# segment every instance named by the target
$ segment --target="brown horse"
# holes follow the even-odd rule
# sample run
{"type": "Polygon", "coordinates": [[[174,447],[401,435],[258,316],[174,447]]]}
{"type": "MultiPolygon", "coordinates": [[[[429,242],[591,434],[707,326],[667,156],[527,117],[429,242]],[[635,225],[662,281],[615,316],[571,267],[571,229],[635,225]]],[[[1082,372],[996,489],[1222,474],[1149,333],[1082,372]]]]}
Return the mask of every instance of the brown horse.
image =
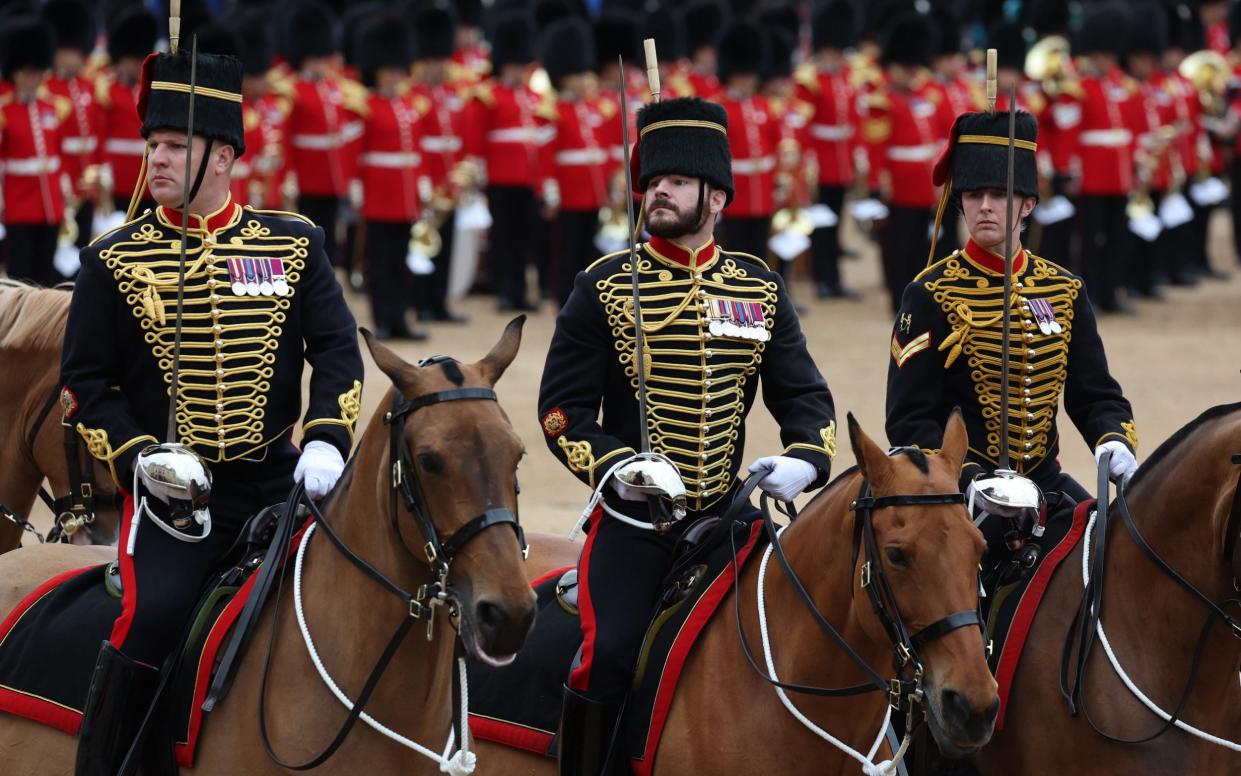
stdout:
{"type": "MultiPolygon", "coordinates": [[[[427,541],[401,499],[395,516],[389,512],[394,483],[386,412],[396,398],[441,400],[411,411],[400,435],[408,447],[412,469],[404,469],[403,482],[416,481],[431,522],[451,557],[446,586],[456,599],[456,626],[467,652],[478,659],[496,661],[519,650],[533,621],[535,599],[527,581],[517,534],[508,524],[490,525],[457,548],[451,538],[482,514],[516,514],[516,469],[524,447],[498,403],[485,397],[518,352],[522,319],[516,319],[488,355],[473,365],[448,361],[413,367],[367,336],[376,365],[395,383],[387,402],[369,419],[350,466],[322,508],[324,519],[348,548],[403,591],[434,583],[424,547],[427,541]]],[[[302,598],[309,631],[328,672],[350,699],[356,697],[397,624],[410,620],[411,602],[392,595],[351,561],[327,537],[314,535],[307,548],[302,579],[302,598]]],[[[426,619],[419,619],[395,655],[365,710],[379,722],[434,751],[443,751],[450,728],[455,635],[445,606],[432,608],[433,637],[426,638],[426,619]]],[[[320,679],[303,642],[290,600],[279,608],[265,698],[267,731],[276,754],[290,763],[311,758],[330,741],[347,713],[320,679]]],[[[216,774],[286,773],[265,754],[259,731],[260,686],[273,614],[270,605],[260,621],[230,694],[207,716],[193,772],[216,774]]],[[[73,769],[76,739],[19,717],[0,715],[0,744],[6,776],[71,773],[73,769]]],[[[347,774],[439,774],[439,765],[359,724],[320,771],[347,774]]],[[[22,549],[0,558],[0,610],[9,611],[26,591],[56,571],[110,558],[116,550],[43,546],[22,549]]]]}
{"type": "MultiPolygon", "coordinates": [[[[5,368],[0,383],[0,503],[18,516],[27,518],[45,478],[55,498],[67,496],[71,489],[64,444],[65,436],[61,422],[62,410],[57,399],[60,356],[71,292],[61,289],[44,289],[10,281],[0,281],[0,363],[5,368]]],[[[116,492],[107,467],[96,463],[86,454],[85,447],[76,440],[82,465],[91,467],[91,490],[97,519],[88,530],[77,531],[69,538],[76,543],[108,543],[116,540],[118,513],[111,499],[116,492]]],[[[16,523],[0,515],[0,554],[18,547],[24,533],[16,523]]]]}
{"type": "MultiPolygon", "coordinates": [[[[783,706],[771,686],[750,667],[741,648],[731,592],[699,637],[682,674],[653,765],[654,774],[860,773],[860,764],[801,726],[783,706]]],[[[853,559],[855,522],[863,518],[850,509],[867,479],[874,497],[958,493],[957,476],[967,448],[966,431],[958,413],[948,423],[940,455],[925,455],[914,449],[888,456],[850,419],[850,436],[860,469],[845,473],[811,502],[780,538],[788,559],[816,606],[867,664],[880,673],[889,674],[893,646],[859,583],[865,552],[853,559]]],[[[960,503],[907,504],[873,510],[874,538],[895,605],[911,634],[978,604],[976,569],[985,544],[960,503]]],[[[986,743],[999,702],[977,627],[960,627],[926,643],[919,651],[925,671],[924,686],[934,736],[946,752],[971,752],[986,743]]],[[[819,628],[773,558],[763,588],[779,680],[830,688],[858,683],[864,675],[819,628]]],[[[842,698],[822,698],[789,693],[795,704],[813,722],[856,750],[867,752],[888,710],[888,696],[878,692],[842,698]]],[[[556,773],[553,760],[479,741],[479,773],[500,776],[556,773]]],[[[747,637],[762,663],[756,589],[760,563],[751,561],[741,572],[739,605],[747,637]]],[[[885,746],[880,757],[892,756],[885,746]]]]}
{"type": "MultiPolygon", "coordinates": [[[[1128,745],[1110,742],[1094,730],[1084,714],[1106,735],[1133,740],[1155,734],[1164,724],[1125,688],[1098,642],[1091,651],[1077,716],[1070,715],[1058,681],[1066,634],[1083,593],[1081,545],[1056,572],[1032,624],[1010,694],[1002,729],[979,755],[978,766],[986,774],[1241,774],[1241,754],[1173,729],[1146,744],[1128,745]]],[[[1212,602],[1237,601],[1241,553],[1225,556],[1234,548],[1229,539],[1241,526],[1229,524],[1239,473],[1230,456],[1241,451],[1241,404],[1212,408],[1171,437],[1144,463],[1125,493],[1134,522],[1152,549],[1212,602]]],[[[1137,546],[1113,503],[1110,510],[1115,523],[1106,541],[1102,621],[1119,663],[1139,689],[1162,709],[1171,714],[1185,692],[1208,613],[1207,606],[1174,581],[1137,546]]],[[[1191,726],[1234,742],[1241,740],[1241,640],[1217,618],[1203,644],[1196,678],[1179,717],[1191,726]]],[[[1224,607],[1235,618],[1241,611],[1236,605],[1224,607]]]]}

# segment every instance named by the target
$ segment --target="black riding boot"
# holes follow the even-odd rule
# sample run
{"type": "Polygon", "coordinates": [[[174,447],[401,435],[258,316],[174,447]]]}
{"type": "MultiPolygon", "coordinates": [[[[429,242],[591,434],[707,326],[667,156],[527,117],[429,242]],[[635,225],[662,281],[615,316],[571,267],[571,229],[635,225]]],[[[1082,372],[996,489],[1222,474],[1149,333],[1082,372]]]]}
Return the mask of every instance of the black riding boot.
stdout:
{"type": "Polygon", "coordinates": [[[627,776],[621,742],[612,742],[622,704],[596,702],[565,686],[558,747],[559,776],[627,776]]]}
{"type": "Polygon", "coordinates": [[[159,670],[130,660],[106,640],[100,652],[89,690],[79,737],[75,772],[76,776],[115,776],[120,768],[159,684],[159,670]]]}

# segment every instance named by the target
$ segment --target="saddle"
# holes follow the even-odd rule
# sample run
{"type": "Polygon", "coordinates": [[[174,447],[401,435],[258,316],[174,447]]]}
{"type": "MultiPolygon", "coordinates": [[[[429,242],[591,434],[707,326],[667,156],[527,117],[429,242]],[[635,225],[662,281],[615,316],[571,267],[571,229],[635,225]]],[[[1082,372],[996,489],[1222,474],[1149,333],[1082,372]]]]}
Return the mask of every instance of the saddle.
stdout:
{"type": "MultiPolygon", "coordinates": [[[[767,540],[762,523],[713,518],[704,518],[690,527],[679,541],[657,605],[645,637],[625,711],[623,742],[635,773],[649,773],[680,674],[700,633],[732,587],[735,575],[767,540]]],[[[577,570],[560,568],[532,582],[539,606],[534,629],[513,664],[499,669],[471,661],[468,666],[470,687],[470,729],[474,737],[552,757],[556,754],[563,685],[580,653],[582,639],[577,607],[577,570]]]]}
{"type": "MultiPolygon", "coordinates": [[[[49,579],[25,597],[0,624],[0,711],[14,714],[77,735],[100,643],[108,638],[121,611],[121,583],[115,562],[72,570],[49,579]]],[[[245,603],[285,509],[284,503],[263,508],[248,520],[239,537],[225,555],[220,571],[207,584],[184,634],[180,647],[164,668],[173,670],[164,682],[165,690],[160,699],[164,723],[157,725],[147,747],[175,752],[177,764],[190,767],[203,718],[202,704],[217,662],[217,657],[245,603]]],[[[299,510],[294,519],[304,523],[306,512],[299,510]]],[[[160,757],[154,760],[168,762],[170,758],[160,757]]]]}

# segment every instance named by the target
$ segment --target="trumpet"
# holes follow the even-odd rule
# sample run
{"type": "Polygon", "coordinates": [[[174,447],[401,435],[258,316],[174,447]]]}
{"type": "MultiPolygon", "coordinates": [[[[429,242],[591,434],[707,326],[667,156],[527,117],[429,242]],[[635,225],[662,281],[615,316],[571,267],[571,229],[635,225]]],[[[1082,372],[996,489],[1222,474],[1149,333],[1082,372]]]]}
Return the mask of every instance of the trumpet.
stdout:
{"type": "MultiPolygon", "coordinates": [[[[1126,206],[1126,215],[1131,220],[1139,220],[1155,215],[1155,207],[1150,192],[1151,183],[1159,167],[1171,151],[1177,132],[1175,128],[1170,126],[1163,126],[1154,132],[1152,141],[1144,153],[1138,155],[1136,162],[1137,187],[1130,196],[1126,206]]],[[[1178,175],[1174,169],[1174,178],[1183,178],[1183,171],[1178,175]]],[[[1173,166],[1179,168],[1179,163],[1173,166]]]]}
{"type": "Polygon", "coordinates": [[[471,160],[462,160],[450,171],[445,186],[432,191],[419,218],[411,228],[408,251],[433,259],[441,252],[443,245],[441,230],[446,219],[462,201],[475,195],[479,186],[478,182],[481,172],[471,160]]]}
{"type": "Polygon", "coordinates": [[[1072,81],[1072,75],[1070,45],[1067,39],[1061,36],[1052,35],[1042,39],[1032,46],[1026,55],[1023,67],[1026,77],[1039,84],[1047,96],[1053,98],[1064,92],[1072,81]]]}

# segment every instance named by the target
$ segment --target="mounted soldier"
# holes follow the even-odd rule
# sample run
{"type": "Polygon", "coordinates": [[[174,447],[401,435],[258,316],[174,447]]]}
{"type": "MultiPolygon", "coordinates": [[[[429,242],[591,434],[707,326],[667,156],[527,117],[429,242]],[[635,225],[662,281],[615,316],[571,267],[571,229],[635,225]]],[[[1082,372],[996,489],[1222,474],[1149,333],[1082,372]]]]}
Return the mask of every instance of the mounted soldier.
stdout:
{"type": "Polygon", "coordinates": [[[784,452],[754,462],[750,470],[770,469],[760,487],[786,501],[827,481],[836,445],[834,406],[826,384],[809,355],[794,306],[779,275],[754,256],[720,250],[712,238],[715,222],[734,194],[725,109],[694,97],[648,105],[638,115],[639,138],[632,166],[635,192],[641,193],[649,242],[600,259],[577,276],[574,288],[560,314],[545,365],[539,399],[541,423],[550,450],[602,500],[589,518],[589,533],[579,565],[579,608],[585,644],[565,691],[559,759],[562,774],[604,773],[610,740],[629,685],[643,635],[678,537],[699,517],[722,514],[733,500],[744,446],[744,423],[761,379],[765,402],[780,426],[784,452]],[[662,500],[651,493],[675,497],[670,510],[662,500]]]}
{"type": "Polygon", "coordinates": [[[96,240],[85,250],[68,317],[61,371],[63,416],[84,439],[91,454],[109,467],[118,486],[129,492],[119,545],[123,611],[98,657],[80,733],[77,774],[116,774],[157,687],[160,665],[174,648],[203,584],[252,513],[284,498],[296,477],[312,498],[321,498],[335,485],[351,447],[363,373],[354,322],[324,251],[324,231],[300,215],[242,208],[229,194],[233,162],[245,152],[240,61],[228,56],[198,55],[196,64],[184,53],[150,55],[143,64],[137,107],[147,145],[146,183],[159,206],[96,240]],[[302,420],[302,451],[293,446],[291,430],[300,417],[302,371],[306,360],[312,364],[309,407],[302,420]]]}

